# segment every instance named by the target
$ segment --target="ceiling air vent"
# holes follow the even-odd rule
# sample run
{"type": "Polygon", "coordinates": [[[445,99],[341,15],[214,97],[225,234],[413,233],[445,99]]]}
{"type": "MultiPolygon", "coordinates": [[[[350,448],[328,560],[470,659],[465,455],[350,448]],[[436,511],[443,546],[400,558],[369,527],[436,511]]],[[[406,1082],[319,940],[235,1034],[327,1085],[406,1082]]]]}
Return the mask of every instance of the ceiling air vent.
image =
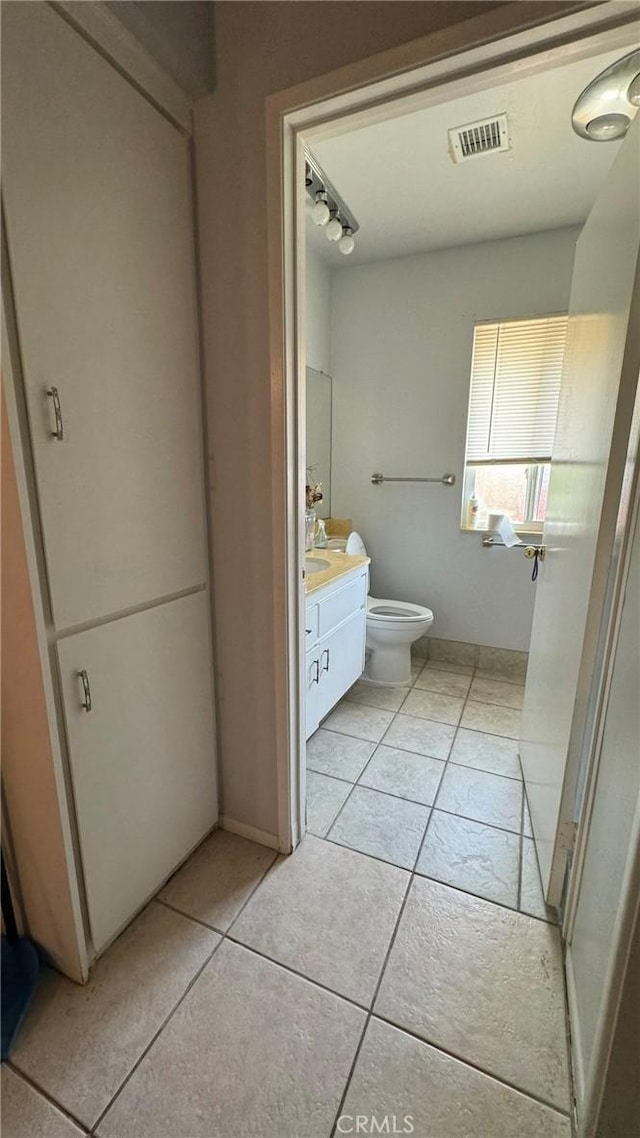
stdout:
{"type": "Polygon", "coordinates": [[[451,129],[448,133],[450,151],[452,159],[456,164],[478,156],[509,149],[509,140],[506,114],[501,114],[490,118],[451,129]]]}

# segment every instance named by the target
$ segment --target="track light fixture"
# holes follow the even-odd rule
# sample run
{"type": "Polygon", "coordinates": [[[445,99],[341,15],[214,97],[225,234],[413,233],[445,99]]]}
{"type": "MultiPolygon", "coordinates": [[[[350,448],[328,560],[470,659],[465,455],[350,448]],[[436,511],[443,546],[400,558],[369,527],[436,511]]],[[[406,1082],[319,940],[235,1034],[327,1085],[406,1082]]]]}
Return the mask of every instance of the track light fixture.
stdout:
{"type": "Polygon", "coordinates": [[[352,252],[355,246],[354,235],[359,229],[358,222],[311,154],[305,151],[305,186],[312,203],[310,214],[313,224],[323,228],[328,240],[337,244],[339,251],[346,256],[352,252]]]}

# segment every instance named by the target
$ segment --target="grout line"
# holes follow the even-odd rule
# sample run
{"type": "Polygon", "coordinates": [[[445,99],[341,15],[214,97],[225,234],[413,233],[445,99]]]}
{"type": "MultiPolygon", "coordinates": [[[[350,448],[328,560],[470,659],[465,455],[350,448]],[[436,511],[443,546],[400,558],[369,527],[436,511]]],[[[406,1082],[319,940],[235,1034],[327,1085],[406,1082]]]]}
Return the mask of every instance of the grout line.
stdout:
{"type": "Polygon", "coordinates": [[[158,904],[177,914],[189,920],[203,928],[220,936],[224,936],[225,932],[218,927],[210,924],[206,922],[190,913],[188,913],[160,897],[156,896],[148,904],[158,904]]]}
{"type": "Polygon", "coordinates": [[[398,930],[403,916],[414,875],[410,874],[398,913],[388,947],[385,953],[378,978],[362,1031],[346,1081],[343,1093],[340,1100],[331,1133],[331,1138],[335,1138],[338,1125],[355,1070],[368,1028],[386,969],[395,941],[398,930]]]}
{"type": "Polygon", "coordinates": [[[85,1124],[66,1107],[61,1104],[46,1090],[35,1081],[31,1076],[24,1072],[10,1058],[4,1062],[15,1076],[20,1079],[44,1099],[50,1105],[65,1117],[77,1127],[83,1135],[89,1135],[90,1132],[85,1124]]]}
{"type": "Polygon", "coordinates": [[[370,1011],[369,1005],[362,1003],[355,999],[300,971],[293,967],[255,947],[232,936],[224,937],[228,942],[249,952],[253,955],[277,967],[332,996],[366,1013],[370,1011]]]}
{"type": "Polygon", "coordinates": [[[401,1025],[377,1013],[371,1013],[373,1018],[409,1036],[417,1041],[434,1049],[452,1059],[468,1067],[515,1092],[545,1107],[566,1118],[570,1118],[570,1112],[553,1103],[532,1091],[525,1090],[502,1077],[436,1042],[432,1039],[420,1035],[411,1028],[401,1025]]]}
{"type": "Polygon", "coordinates": [[[131,1079],[154,1044],[198,980],[223,942],[225,937],[221,937],[218,942],[192,977],[186,988],[134,1063],[106,1106],[101,1112],[91,1127],[91,1133],[94,1133],[131,1079]]]}

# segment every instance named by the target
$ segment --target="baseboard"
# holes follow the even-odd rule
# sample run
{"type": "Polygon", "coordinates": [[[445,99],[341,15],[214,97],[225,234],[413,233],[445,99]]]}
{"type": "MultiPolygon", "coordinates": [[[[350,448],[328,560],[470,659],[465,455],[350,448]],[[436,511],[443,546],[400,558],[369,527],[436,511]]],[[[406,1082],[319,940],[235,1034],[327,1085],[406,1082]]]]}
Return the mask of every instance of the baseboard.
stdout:
{"type": "Polygon", "coordinates": [[[251,826],[240,822],[227,816],[221,816],[219,820],[219,825],[221,829],[234,833],[247,839],[270,848],[278,850],[279,846],[278,836],[251,826]]]}

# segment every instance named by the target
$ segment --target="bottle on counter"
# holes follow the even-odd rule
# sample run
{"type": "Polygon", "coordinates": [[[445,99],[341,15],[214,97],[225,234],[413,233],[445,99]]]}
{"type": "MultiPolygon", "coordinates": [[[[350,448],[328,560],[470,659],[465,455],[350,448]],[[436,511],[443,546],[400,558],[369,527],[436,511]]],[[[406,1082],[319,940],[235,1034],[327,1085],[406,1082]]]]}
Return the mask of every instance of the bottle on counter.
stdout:
{"type": "Polygon", "coordinates": [[[476,528],[478,520],[479,508],[479,501],[475,493],[472,493],[468,502],[467,523],[468,528],[476,528]]]}
{"type": "Polygon", "coordinates": [[[326,532],[324,519],[318,519],[316,525],[316,529],[314,541],[315,548],[326,548],[328,544],[328,540],[326,532]]]}

